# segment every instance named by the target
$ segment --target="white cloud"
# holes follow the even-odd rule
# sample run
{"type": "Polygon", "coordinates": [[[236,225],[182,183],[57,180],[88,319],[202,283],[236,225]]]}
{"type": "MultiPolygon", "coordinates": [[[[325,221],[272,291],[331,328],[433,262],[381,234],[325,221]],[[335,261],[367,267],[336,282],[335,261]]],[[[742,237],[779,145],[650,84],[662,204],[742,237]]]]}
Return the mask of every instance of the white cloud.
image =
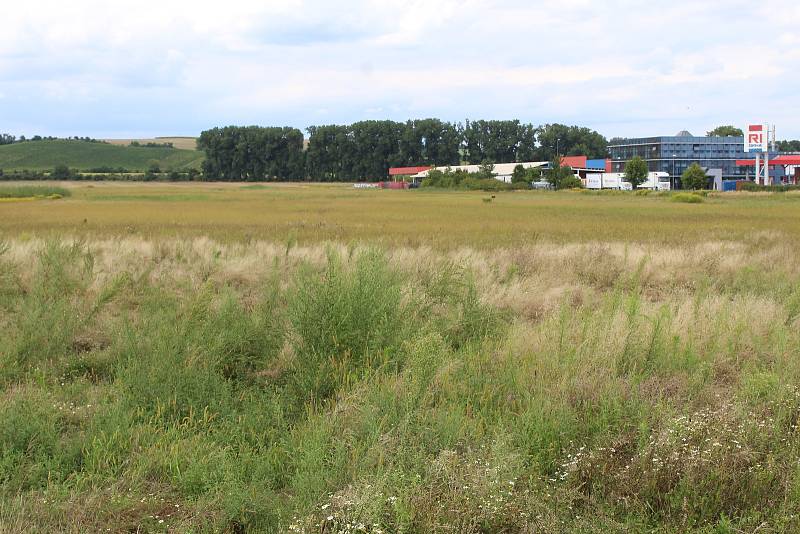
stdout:
{"type": "Polygon", "coordinates": [[[400,119],[429,115],[449,119],[507,117],[538,123],[560,121],[592,126],[608,136],[671,133],[683,127],[700,132],[719,124],[767,120],[777,123],[785,136],[800,137],[800,108],[794,98],[800,54],[793,24],[800,12],[794,0],[767,0],[755,7],[746,0],[719,2],[628,0],[353,0],[349,1],[293,0],[207,2],[141,0],[134,2],[30,0],[4,6],[4,31],[0,33],[0,127],[18,134],[41,133],[95,135],[196,133],[205,127],[231,123],[289,124],[301,127],[320,122],[340,122],[382,117],[400,119]]]}

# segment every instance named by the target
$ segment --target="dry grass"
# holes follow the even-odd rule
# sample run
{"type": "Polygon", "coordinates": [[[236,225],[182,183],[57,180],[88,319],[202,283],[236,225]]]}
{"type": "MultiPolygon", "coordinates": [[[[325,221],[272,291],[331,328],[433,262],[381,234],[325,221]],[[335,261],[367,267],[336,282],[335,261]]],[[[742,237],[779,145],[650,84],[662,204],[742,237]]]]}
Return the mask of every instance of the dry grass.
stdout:
{"type": "Polygon", "coordinates": [[[379,192],[365,196],[340,186],[290,186],[247,189],[232,185],[160,186],[105,185],[72,191],[75,216],[107,217],[118,222],[83,230],[68,218],[48,231],[40,219],[0,221],[5,236],[0,251],[0,355],[3,359],[0,415],[7,424],[0,436],[0,527],[10,531],[124,531],[465,532],[796,532],[800,526],[798,422],[800,411],[800,251],[793,222],[776,227],[755,220],[757,214],[775,222],[794,213],[794,201],[763,197],[711,198],[701,206],[682,206],[651,197],[596,198],[577,195],[498,195],[495,216],[476,221],[469,215],[483,208],[480,196],[379,192]],[[635,239],[634,214],[642,210],[697,239],[635,239]],[[339,224],[343,239],[330,239],[323,225],[304,233],[271,226],[279,217],[308,219],[318,210],[326,225],[339,224]],[[563,203],[582,224],[600,214],[615,233],[605,240],[552,210],[563,203]],[[114,227],[138,211],[154,219],[121,232],[114,227]],[[453,236],[441,235],[422,223],[441,224],[448,207],[453,236]],[[540,230],[535,239],[520,238],[528,216],[540,230]],[[243,222],[255,206],[275,208],[261,219],[243,222]],[[174,226],[164,221],[185,216],[195,222],[174,226]],[[694,225],[674,219],[692,209],[694,225]],[[130,199],[133,194],[173,200],[130,199]]]}
{"type": "Polygon", "coordinates": [[[0,236],[69,234],[90,237],[137,235],[146,238],[207,236],[222,241],[260,240],[312,244],[326,241],[349,242],[377,242],[388,246],[431,247],[448,250],[463,247],[482,249],[525,246],[541,241],[563,244],[592,242],[651,243],[666,247],[713,241],[734,243],[759,232],[779,232],[789,238],[800,238],[800,197],[773,194],[714,197],[702,205],[671,204],[666,197],[642,196],[595,196],[572,193],[520,192],[499,194],[493,204],[483,205],[481,192],[355,190],[347,184],[270,184],[255,186],[216,183],[180,184],[67,183],[73,194],[69,201],[55,205],[31,203],[5,205],[0,220],[0,236]]]}
{"type": "Polygon", "coordinates": [[[136,141],[143,145],[150,143],[172,143],[175,149],[196,150],[197,148],[197,138],[193,137],[156,137],[154,138],[122,139],[108,139],[102,140],[108,143],[118,145],[128,146],[131,142],[136,141]]]}

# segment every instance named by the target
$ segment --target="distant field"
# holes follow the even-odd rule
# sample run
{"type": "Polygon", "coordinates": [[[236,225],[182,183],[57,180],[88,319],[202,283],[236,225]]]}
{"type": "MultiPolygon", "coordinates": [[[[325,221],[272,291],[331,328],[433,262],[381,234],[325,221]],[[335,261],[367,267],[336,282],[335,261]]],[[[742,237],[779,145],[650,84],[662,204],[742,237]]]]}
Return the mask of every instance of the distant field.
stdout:
{"type": "Polygon", "coordinates": [[[282,241],[289,238],[307,242],[331,240],[373,240],[395,245],[429,245],[442,248],[469,246],[485,248],[511,246],[545,240],[560,242],[623,241],[681,243],[712,239],[735,240],[756,232],[777,232],[800,239],[800,196],[791,194],[727,194],[708,198],[703,204],[680,204],[663,197],[615,196],[596,196],[579,193],[523,192],[498,194],[490,203],[488,194],[421,190],[404,191],[354,190],[350,185],[189,183],[181,184],[67,183],[73,197],[54,203],[45,202],[3,206],[0,221],[0,233],[86,233],[93,234],[138,233],[152,237],[163,235],[202,235],[224,240],[255,238],[282,241]]]}
{"type": "Polygon", "coordinates": [[[7,171],[27,169],[34,170],[48,170],[60,164],[81,170],[107,166],[115,168],[121,167],[134,171],[144,171],[155,161],[161,168],[179,170],[200,167],[205,154],[199,151],[161,148],[134,147],[66,140],[45,141],[29,142],[0,146],[0,168],[7,171]]]}
{"type": "Polygon", "coordinates": [[[105,139],[106,142],[115,145],[129,146],[131,142],[136,141],[141,144],[152,143],[173,143],[174,148],[188,150],[197,150],[197,138],[193,137],[179,137],[162,137],[148,138],[126,139],[105,139]]]}

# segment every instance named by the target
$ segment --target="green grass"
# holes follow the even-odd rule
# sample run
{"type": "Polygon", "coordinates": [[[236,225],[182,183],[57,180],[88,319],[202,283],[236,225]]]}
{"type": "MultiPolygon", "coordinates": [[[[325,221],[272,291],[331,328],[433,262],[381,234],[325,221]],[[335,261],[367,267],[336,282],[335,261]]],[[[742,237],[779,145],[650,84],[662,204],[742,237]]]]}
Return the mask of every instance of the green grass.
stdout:
{"type": "Polygon", "coordinates": [[[71,194],[71,190],[61,187],[45,185],[46,186],[27,185],[5,186],[0,184],[0,198],[20,198],[43,197],[49,197],[55,195],[59,197],[69,197],[71,194]]]}
{"type": "Polygon", "coordinates": [[[538,245],[499,255],[473,251],[459,262],[438,253],[334,246],[297,249],[291,242],[272,250],[202,241],[11,242],[6,245],[0,282],[1,363],[0,522],[11,531],[374,532],[516,532],[528,531],[751,532],[759,527],[788,533],[799,528],[800,477],[796,419],[800,409],[798,346],[799,279],[784,243],[763,238],[711,251],[706,245],[636,260],[641,250],[631,244],[628,258],[597,244],[570,249],[538,245]],[[564,287],[572,288],[542,300],[538,290],[519,300],[519,287],[564,287]],[[259,266],[242,279],[241,265],[259,266]],[[715,261],[719,271],[711,278],[706,267],[715,261]]]}
{"type": "Polygon", "coordinates": [[[100,167],[123,168],[133,171],[145,171],[154,163],[158,164],[162,170],[167,169],[179,170],[193,168],[200,168],[204,156],[202,152],[190,150],[120,146],[110,144],[63,140],[27,142],[0,146],[0,168],[5,171],[22,170],[51,170],[58,165],[66,165],[70,168],[82,171],[100,167]]]}
{"type": "Polygon", "coordinates": [[[590,195],[569,192],[499,194],[488,204],[482,194],[408,191],[361,192],[342,187],[269,186],[244,190],[238,185],[95,184],[69,188],[74,195],[57,203],[10,203],[0,206],[0,501],[0,530],[12,532],[490,532],[614,532],[681,533],[796,532],[800,530],[800,279],[796,197],[790,194],[709,195],[700,206],[670,202],[670,196],[590,195]]]}
{"type": "Polygon", "coordinates": [[[683,203],[698,204],[704,202],[704,197],[697,194],[689,193],[677,193],[670,196],[670,200],[673,202],[683,203]]]}

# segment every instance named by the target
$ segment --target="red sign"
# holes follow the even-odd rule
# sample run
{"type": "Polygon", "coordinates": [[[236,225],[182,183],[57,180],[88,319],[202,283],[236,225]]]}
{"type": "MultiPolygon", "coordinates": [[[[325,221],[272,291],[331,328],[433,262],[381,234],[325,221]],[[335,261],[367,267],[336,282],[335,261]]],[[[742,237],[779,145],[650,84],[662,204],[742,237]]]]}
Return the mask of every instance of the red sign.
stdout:
{"type": "Polygon", "coordinates": [[[767,136],[763,125],[758,124],[756,125],[749,125],[745,139],[744,147],[744,151],[749,153],[758,152],[766,152],[768,149],[767,136]]]}

